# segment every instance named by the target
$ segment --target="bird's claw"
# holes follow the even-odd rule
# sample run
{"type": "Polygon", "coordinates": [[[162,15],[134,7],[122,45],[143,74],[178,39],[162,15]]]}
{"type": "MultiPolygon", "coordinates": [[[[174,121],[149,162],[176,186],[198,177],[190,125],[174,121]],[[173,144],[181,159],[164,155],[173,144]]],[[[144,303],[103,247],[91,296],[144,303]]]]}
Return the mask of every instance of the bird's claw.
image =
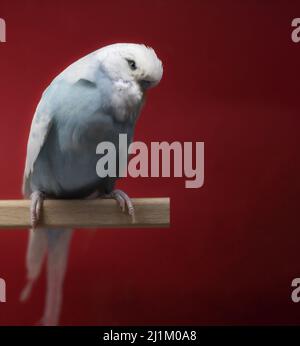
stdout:
{"type": "Polygon", "coordinates": [[[35,229],[40,219],[44,198],[45,197],[43,193],[39,191],[36,191],[32,193],[30,197],[31,201],[30,213],[31,217],[31,223],[32,229],[35,229]]]}
{"type": "Polygon", "coordinates": [[[126,193],[121,190],[115,189],[112,193],[107,196],[110,198],[111,198],[115,199],[118,203],[123,213],[124,212],[125,212],[127,206],[128,213],[131,217],[132,221],[132,223],[135,223],[135,212],[134,207],[130,198],[126,193]]]}

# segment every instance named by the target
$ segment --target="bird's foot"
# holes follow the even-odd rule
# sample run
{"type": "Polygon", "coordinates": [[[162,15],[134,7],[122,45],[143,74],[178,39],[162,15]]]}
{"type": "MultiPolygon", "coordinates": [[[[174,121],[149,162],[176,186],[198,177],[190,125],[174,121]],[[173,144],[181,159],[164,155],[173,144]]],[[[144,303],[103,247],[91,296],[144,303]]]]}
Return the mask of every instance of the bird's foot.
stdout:
{"type": "Polygon", "coordinates": [[[124,212],[125,212],[127,207],[128,213],[131,217],[132,221],[132,223],[135,223],[135,212],[134,207],[130,198],[126,193],[121,190],[117,189],[108,194],[103,197],[106,198],[112,198],[116,200],[120,207],[123,213],[124,212]]]}
{"type": "Polygon", "coordinates": [[[31,223],[32,229],[35,229],[40,219],[43,203],[45,196],[42,192],[38,191],[36,191],[32,193],[30,197],[31,201],[30,213],[31,219],[31,223]]]}

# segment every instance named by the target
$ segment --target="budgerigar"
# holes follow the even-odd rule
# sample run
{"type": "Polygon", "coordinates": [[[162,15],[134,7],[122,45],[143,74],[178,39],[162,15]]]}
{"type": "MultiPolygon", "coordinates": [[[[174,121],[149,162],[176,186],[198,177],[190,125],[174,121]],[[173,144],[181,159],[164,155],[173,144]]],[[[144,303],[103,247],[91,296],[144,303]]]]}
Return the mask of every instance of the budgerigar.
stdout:
{"type": "MultiPolygon", "coordinates": [[[[127,134],[128,146],[132,141],[135,125],[145,99],[145,90],[158,84],[162,77],[163,69],[162,64],[153,49],[140,44],[129,44],[121,43],[107,46],[96,51],[75,62],[55,78],[44,92],[35,112],[31,127],[28,144],[23,186],[24,197],[31,198],[31,226],[26,261],[28,282],[21,294],[21,301],[28,298],[33,284],[39,275],[44,259],[47,254],[47,290],[44,314],[41,321],[42,325],[58,325],[62,299],[62,287],[67,264],[68,251],[72,230],[39,228],[38,224],[44,198],[57,198],[62,199],[108,197],[115,198],[122,208],[126,207],[130,215],[134,216],[134,209],[129,197],[122,190],[114,190],[116,177],[99,178],[96,171],[96,166],[100,156],[96,154],[96,146],[103,141],[109,141],[115,144],[118,152],[119,134],[127,134]]],[[[125,149],[116,156],[126,154],[127,148],[125,149]]]]}

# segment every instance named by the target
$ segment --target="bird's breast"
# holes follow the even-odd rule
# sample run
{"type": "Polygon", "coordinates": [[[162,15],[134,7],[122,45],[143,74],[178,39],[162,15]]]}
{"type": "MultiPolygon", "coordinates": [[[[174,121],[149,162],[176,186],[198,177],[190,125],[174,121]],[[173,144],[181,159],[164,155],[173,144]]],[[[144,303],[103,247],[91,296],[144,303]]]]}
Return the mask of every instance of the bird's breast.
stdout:
{"type": "Polygon", "coordinates": [[[104,193],[107,187],[109,189],[112,182],[116,178],[99,178],[96,171],[96,166],[100,156],[96,153],[96,149],[99,143],[108,141],[115,144],[117,165],[121,155],[127,155],[127,148],[119,148],[119,134],[123,133],[128,135],[128,145],[131,141],[133,130],[131,123],[118,123],[113,121],[112,117],[101,114],[95,114],[93,117],[84,123],[79,122],[59,124],[54,125],[40,154],[35,165],[34,175],[32,178],[34,182],[40,189],[51,195],[59,196],[64,198],[69,196],[86,197],[92,191],[98,189],[104,193]]]}
{"type": "Polygon", "coordinates": [[[143,102],[143,93],[137,83],[130,81],[118,80],[113,83],[113,89],[111,95],[111,105],[114,111],[115,116],[118,121],[126,121],[129,117],[133,117],[137,116],[143,102]]]}

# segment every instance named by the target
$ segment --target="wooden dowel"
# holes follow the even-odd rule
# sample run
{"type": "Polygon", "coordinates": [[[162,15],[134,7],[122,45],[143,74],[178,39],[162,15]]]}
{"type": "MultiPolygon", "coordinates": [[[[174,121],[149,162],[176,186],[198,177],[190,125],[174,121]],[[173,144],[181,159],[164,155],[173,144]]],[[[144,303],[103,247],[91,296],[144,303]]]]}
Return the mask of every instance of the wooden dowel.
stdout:
{"type": "MultiPolygon", "coordinates": [[[[39,227],[51,227],[94,228],[146,228],[168,227],[170,223],[170,203],[169,198],[138,198],[132,200],[135,210],[135,222],[133,223],[131,218],[127,213],[123,213],[115,200],[106,199],[84,200],[45,200],[44,203],[41,220],[39,227]]],[[[0,200],[0,228],[30,228],[30,200],[0,200]]]]}

